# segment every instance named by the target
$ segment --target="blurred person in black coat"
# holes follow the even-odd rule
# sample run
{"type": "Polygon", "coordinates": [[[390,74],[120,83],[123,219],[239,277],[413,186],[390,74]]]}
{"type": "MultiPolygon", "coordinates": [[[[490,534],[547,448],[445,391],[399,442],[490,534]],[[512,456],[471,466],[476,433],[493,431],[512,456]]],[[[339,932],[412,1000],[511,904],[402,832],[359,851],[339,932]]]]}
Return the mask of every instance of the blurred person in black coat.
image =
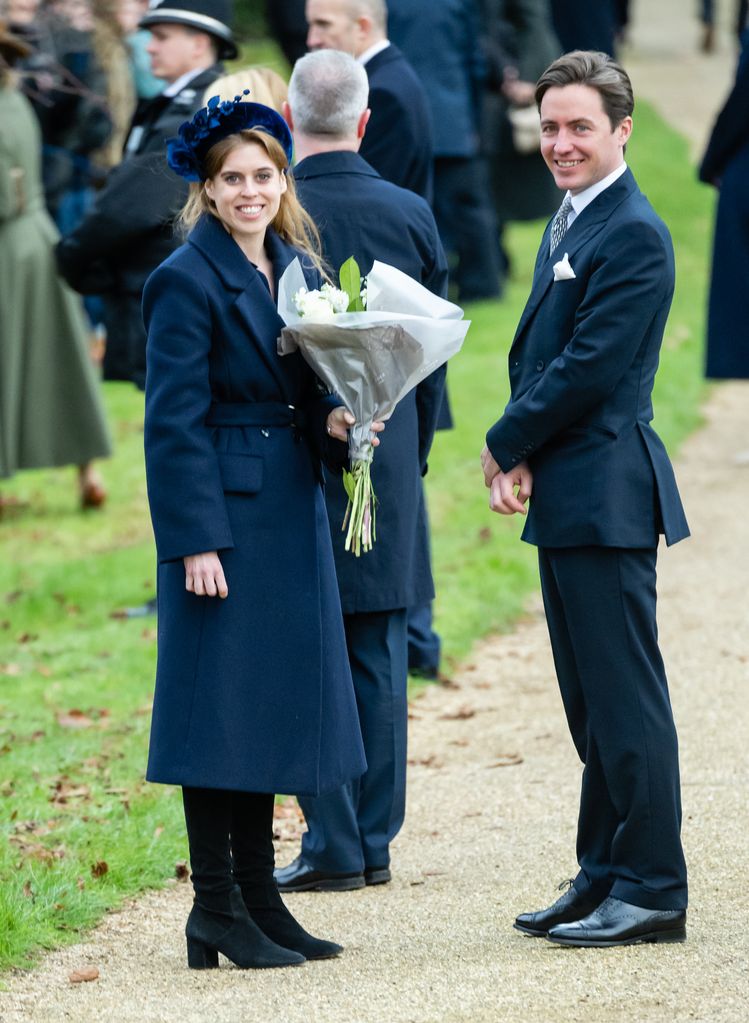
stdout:
{"type": "Polygon", "coordinates": [[[551,9],[554,29],[564,52],[580,49],[603,52],[615,57],[615,42],[621,21],[620,5],[618,0],[551,0],[551,9]]]}
{"type": "Polygon", "coordinates": [[[387,10],[384,0],[306,0],[306,17],[309,25],[307,43],[309,50],[338,49],[355,56],[366,68],[369,84],[369,104],[371,116],[360,154],[387,180],[416,192],[431,201],[433,186],[433,132],[428,102],[423,85],[402,52],[387,39],[387,10]]]}
{"type": "Polygon", "coordinates": [[[715,186],[719,191],[715,230],[707,332],[706,375],[710,378],[749,378],[749,334],[747,330],[749,311],[746,286],[749,279],[749,30],[743,35],[743,48],[734,85],[715,123],[699,171],[700,180],[715,186]]]}
{"type": "Polygon", "coordinates": [[[305,16],[305,0],[266,0],[266,15],[270,32],[279,44],[288,62],[292,65],[306,52],[307,23],[305,16]]]}
{"type": "Polygon", "coordinates": [[[456,264],[451,273],[461,302],[497,297],[500,293],[496,219],[490,197],[487,167],[480,153],[480,129],[485,73],[485,66],[480,45],[480,21],[476,0],[432,0],[427,5],[418,0],[388,0],[388,34],[405,54],[425,88],[434,129],[434,213],[446,250],[455,255],[456,264]]]}
{"type": "Polygon", "coordinates": [[[540,124],[534,99],[535,82],[543,71],[562,51],[554,32],[547,0],[482,0],[482,40],[487,66],[487,81],[482,129],[482,143],[489,160],[493,196],[500,234],[506,222],[530,220],[550,216],[558,207],[558,192],[540,154],[540,124]],[[520,113],[527,121],[528,138],[519,138],[510,119],[520,113]]]}
{"type": "MultiPolygon", "coordinates": [[[[405,396],[394,410],[372,465],[373,486],[378,498],[378,543],[360,559],[345,550],[341,528],[347,501],[342,478],[326,473],[326,500],[349,655],[367,761],[367,772],[360,778],[322,796],[299,798],[308,826],[299,858],[275,873],[281,890],[346,890],[389,881],[390,843],[401,827],[405,811],[407,704],[407,607],[431,600],[434,594],[422,481],[441,403],[445,373],[444,365],[405,396]]],[[[285,114],[292,127],[298,163],[294,172],[299,198],[320,229],[324,259],[334,274],[351,254],[365,275],[376,259],[394,266],[443,297],[447,288],[447,267],[434,218],[425,199],[382,179],[357,151],[367,128],[367,80],[364,71],[349,55],[334,51],[309,54],[295,65],[285,114]]]]}
{"type": "Polygon", "coordinates": [[[172,223],[186,197],[187,185],[166,170],[165,143],[201,105],[203,92],[222,72],[221,59],[236,57],[237,51],[230,28],[231,0],[180,0],[178,5],[165,0],[148,10],[140,25],[150,29],[153,37],[149,46],[153,72],[169,83],[161,94],[138,105],[125,146],[124,160],[113,170],[82,223],[59,243],[57,253],[60,270],[69,283],[82,294],[103,294],[107,345],[104,360],[104,379],[128,379],[142,389],[145,383],[145,333],[140,310],[142,289],[148,276],[177,246],[172,223]]]}

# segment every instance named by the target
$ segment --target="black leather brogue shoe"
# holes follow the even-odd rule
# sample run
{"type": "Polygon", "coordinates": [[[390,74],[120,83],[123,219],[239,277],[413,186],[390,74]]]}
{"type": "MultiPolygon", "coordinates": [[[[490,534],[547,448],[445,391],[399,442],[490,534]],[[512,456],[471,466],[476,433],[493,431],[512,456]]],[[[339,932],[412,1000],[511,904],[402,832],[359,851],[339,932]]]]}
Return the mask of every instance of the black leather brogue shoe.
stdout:
{"type": "Polygon", "coordinates": [[[556,925],[578,920],[586,916],[594,910],[601,902],[600,896],[595,898],[589,893],[579,893],[573,884],[569,882],[569,886],[562,896],[546,909],[534,912],[521,914],[515,920],[514,927],[526,934],[536,937],[545,937],[550,929],[556,925]]]}
{"type": "Polygon", "coordinates": [[[308,891],[348,891],[362,888],[366,885],[363,873],[333,873],[316,870],[306,863],[299,856],[286,867],[274,869],[274,877],[281,892],[308,891]]]}
{"type": "Polygon", "coordinates": [[[585,917],[572,922],[560,924],[550,929],[547,936],[550,941],[562,945],[581,947],[607,947],[645,943],[682,942],[686,940],[686,910],[651,910],[629,904],[610,896],[595,910],[585,917]]]}

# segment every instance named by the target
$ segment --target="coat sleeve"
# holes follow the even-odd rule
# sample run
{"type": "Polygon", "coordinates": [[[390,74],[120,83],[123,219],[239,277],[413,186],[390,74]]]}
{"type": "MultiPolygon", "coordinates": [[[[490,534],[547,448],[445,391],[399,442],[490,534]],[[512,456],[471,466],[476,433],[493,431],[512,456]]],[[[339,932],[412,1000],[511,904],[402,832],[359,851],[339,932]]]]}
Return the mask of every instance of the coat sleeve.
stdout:
{"type": "Polygon", "coordinates": [[[611,230],[594,259],[586,291],[576,312],[572,336],[559,355],[547,365],[542,374],[525,392],[511,399],[502,417],[489,430],[486,438],[487,446],[502,470],[508,471],[594,408],[611,393],[631,365],[658,311],[670,303],[673,286],[670,255],[664,239],[650,223],[629,220],[611,230]]]}
{"type": "Polygon", "coordinates": [[[197,281],[173,266],[162,265],[151,276],[145,286],[143,308],[148,338],[145,423],[145,447],[148,493],[159,561],[175,560],[187,555],[234,547],[217,458],[205,420],[211,404],[209,358],[212,336],[211,313],[207,297],[197,281]]]}

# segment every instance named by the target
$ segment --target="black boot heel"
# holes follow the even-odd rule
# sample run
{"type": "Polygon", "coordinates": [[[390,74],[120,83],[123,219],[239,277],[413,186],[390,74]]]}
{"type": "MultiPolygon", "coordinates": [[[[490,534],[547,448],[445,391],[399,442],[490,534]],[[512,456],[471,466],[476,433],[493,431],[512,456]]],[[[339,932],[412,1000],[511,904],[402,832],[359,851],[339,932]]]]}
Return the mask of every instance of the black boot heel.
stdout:
{"type": "Polygon", "coordinates": [[[301,954],[281,946],[267,936],[251,919],[245,906],[239,887],[229,893],[226,912],[210,911],[196,902],[189,916],[186,927],[189,966],[196,969],[215,968],[218,964],[218,951],[240,968],[271,968],[304,964],[306,958],[301,954]]]}
{"type": "Polygon", "coordinates": [[[196,940],[187,937],[187,949],[188,967],[191,969],[209,969],[218,968],[218,953],[215,949],[211,948],[196,940]]]}

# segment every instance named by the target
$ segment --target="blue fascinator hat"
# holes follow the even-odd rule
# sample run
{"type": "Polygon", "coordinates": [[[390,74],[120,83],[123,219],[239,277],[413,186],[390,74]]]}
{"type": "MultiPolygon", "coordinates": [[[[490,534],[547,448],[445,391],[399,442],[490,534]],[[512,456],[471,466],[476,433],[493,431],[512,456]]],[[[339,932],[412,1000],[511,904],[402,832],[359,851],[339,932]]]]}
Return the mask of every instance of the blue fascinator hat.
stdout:
{"type": "Polygon", "coordinates": [[[251,129],[265,132],[277,140],[282,146],[289,164],[291,163],[293,145],[290,129],[280,114],[270,107],[259,103],[244,101],[242,97],[250,94],[248,89],[240,96],[236,96],[233,101],[221,101],[219,96],[210,97],[206,106],[197,111],[191,120],[180,125],[178,137],[170,139],[167,144],[167,162],[173,171],[188,181],[197,182],[205,180],[204,161],[209,150],[218,142],[227,136],[251,129]]]}

